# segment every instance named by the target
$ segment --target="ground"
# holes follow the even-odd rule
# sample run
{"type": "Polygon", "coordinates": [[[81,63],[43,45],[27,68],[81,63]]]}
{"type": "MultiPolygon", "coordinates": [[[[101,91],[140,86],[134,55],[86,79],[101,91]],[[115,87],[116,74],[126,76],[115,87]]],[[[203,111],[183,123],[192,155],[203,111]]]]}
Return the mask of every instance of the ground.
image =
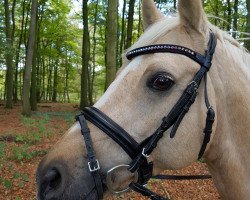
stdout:
{"type": "MultiPolygon", "coordinates": [[[[38,163],[54,144],[73,123],[75,114],[79,112],[75,104],[57,104],[47,103],[38,105],[38,111],[33,113],[31,118],[21,117],[21,105],[15,105],[14,109],[4,109],[3,105],[0,101],[0,200],[34,200],[36,195],[35,182],[35,173],[38,163]]],[[[216,200],[220,198],[216,189],[213,184],[212,180],[177,181],[165,181],[151,180],[148,186],[154,191],[164,196],[168,196],[175,200],[182,200],[186,199],[199,200],[216,200]]],[[[179,174],[183,175],[194,174],[209,174],[205,163],[197,162],[185,169],[177,171],[165,171],[164,174],[179,174]]],[[[119,199],[133,200],[144,199],[148,199],[134,193],[133,193],[112,197],[110,200],[119,199]]]]}

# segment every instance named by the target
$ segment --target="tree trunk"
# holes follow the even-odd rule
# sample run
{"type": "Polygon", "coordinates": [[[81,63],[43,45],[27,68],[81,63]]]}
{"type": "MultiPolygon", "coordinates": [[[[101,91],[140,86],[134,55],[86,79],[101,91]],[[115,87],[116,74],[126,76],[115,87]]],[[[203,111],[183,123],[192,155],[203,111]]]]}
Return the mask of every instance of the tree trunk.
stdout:
{"type": "MultiPolygon", "coordinates": [[[[12,28],[11,35],[12,45],[13,51],[14,53],[13,42],[14,44],[15,34],[15,26],[16,28],[15,23],[16,25],[15,20],[15,12],[16,4],[16,0],[13,0],[12,5],[11,17],[12,19],[12,28]]],[[[15,88],[15,81],[13,81],[13,90],[12,88],[13,94],[13,101],[16,102],[15,98],[14,100],[15,88]]],[[[14,74],[14,77],[16,77],[16,73],[15,75],[16,70],[14,68],[15,64],[12,60],[13,69],[12,68],[13,72],[12,78],[14,74]]],[[[12,55],[12,59],[14,58],[14,55],[12,55]]]]}
{"type": "Polygon", "coordinates": [[[106,38],[107,50],[107,57],[106,76],[106,81],[105,88],[107,89],[108,87],[112,82],[115,78],[116,74],[116,70],[117,52],[117,29],[118,25],[117,21],[118,9],[118,0],[110,0],[108,1],[107,26],[107,34],[106,38]]]}
{"type": "Polygon", "coordinates": [[[125,18],[126,6],[126,2],[128,1],[124,0],[123,5],[122,15],[122,19],[121,34],[120,47],[119,56],[120,60],[119,58],[119,65],[121,68],[122,62],[122,54],[124,49],[125,33],[125,18]]]}
{"type": "MultiPolygon", "coordinates": [[[[250,33],[250,0],[246,0],[247,13],[247,17],[246,30],[247,33],[250,33]]],[[[246,40],[245,42],[245,46],[250,52],[250,40],[246,40]]]]}
{"type": "Polygon", "coordinates": [[[125,47],[126,49],[130,47],[132,45],[133,29],[133,22],[134,12],[135,0],[130,0],[129,6],[128,17],[127,33],[127,39],[125,47]]]}
{"type": "Polygon", "coordinates": [[[232,16],[231,5],[230,0],[227,0],[227,12],[228,16],[227,20],[228,24],[227,27],[227,31],[230,31],[231,29],[231,20],[232,22],[231,14],[232,16]]]}
{"type": "Polygon", "coordinates": [[[96,60],[96,44],[97,46],[96,37],[97,22],[98,8],[99,0],[96,1],[96,2],[94,18],[94,25],[93,38],[92,36],[93,42],[93,46],[92,57],[92,61],[93,67],[92,65],[92,70],[90,78],[90,82],[89,85],[90,83],[89,92],[89,101],[90,105],[93,105],[94,101],[93,103],[93,91],[95,76],[96,60]]]}
{"type": "Polygon", "coordinates": [[[36,111],[37,109],[37,18],[38,20],[37,14],[37,10],[36,12],[36,17],[35,34],[34,44],[33,51],[32,65],[31,80],[30,100],[31,108],[32,111],[36,111]]]}
{"type": "Polygon", "coordinates": [[[37,5],[37,1],[39,0],[32,0],[31,17],[30,24],[29,39],[28,43],[28,47],[25,64],[25,69],[23,85],[23,103],[22,114],[25,116],[29,116],[31,115],[30,98],[30,86],[31,74],[31,70],[33,58],[35,41],[36,33],[35,28],[36,30],[36,19],[37,5]]]}
{"type": "Polygon", "coordinates": [[[9,4],[8,0],[4,0],[5,14],[5,24],[6,42],[6,47],[7,45],[6,52],[6,65],[7,69],[6,76],[6,108],[12,108],[13,106],[13,55],[12,51],[13,51],[12,47],[13,41],[11,37],[12,36],[11,32],[10,23],[10,19],[9,4]]]}
{"type": "Polygon", "coordinates": [[[58,80],[58,68],[57,64],[59,63],[59,60],[58,60],[54,67],[54,74],[53,89],[52,102],[57,102],[57,94],[58,80]]]}
{"type": "Polygon", "coordinates": [[[32,65],[31,80],[31,84],[30,97],[30,101],[31,109],[32,111],[36,111],[37,109],[37,99],[36,95],[37,89],[37,72],[36,59],[37,49],[36,45],[34,45],[34,49],[33,56],[32,65]]]}
{"type": "Polygon", "coordinates": [[[68,58],[69,60],[67,51],[66,49],[66,53],[65,68],[65,85],[64,92],[65,98],[65,102],[68,101],[66,102],[70,103],[69,92],[68,87],[69,71],[70,71],[69,69],[69,65],[68,58]]]}
{"type": "Polygon", "coordinates": [[[234,2],[234,9],[233,24],[233,29],[234,31],[232,35],[235,39],[236,38],[236,34],[237,36],[236,32],[238,29],[238,24],[237,26],[238,18],[238,6],[239,2],[240,1],[236,0],[234,2]]]}
{"type": "Polygon", "coordinates": [[[45,59],[46,58],[42,57],[42,90],[40,98],[41,100],[45,100],[46,98],[45,94],[46,96],[46,88],[45,84],[46,72],[45,59]]]}
{"type": "Polygon", "coordinates": [[[24,43],[26,51],[27,51],[28,47],[28,41],[27,37],[28,33],[27,34],[28,30],[28,26],[27,28],[28,24],[30,11],[30,7],[31,3],[32,0],[29,0],[27,7],[26,15],[24,29],[24,43]]]}
{"type": "MultiPolygon", "coordinates": [[[[178,9],[177,8],[177,1],[175,0],[173,1],[174,5],[174,10],[178,9]]],[[[204,0],[203,3],[204,5],[204,0]]]]}
{"type": "Polygon", "coordinates": [[[215,11],[215,16],[216,16],[214,20],[214,25],[217,26],[218,26],[218,18],[216,17],[219,17],[219,4],[218,0],[216,0],[215,11]]]}
{"type": "Polygon", "coordinates": [[[13,93],[14,91],[13,98],[14,102],[17,102],[18,100],[18,68],[20,52],[23,36],[24,26],[25,10],[25,4],[26,0],[24,0],[22,4],[22,16],[21,25],[21,29],[20,33],[17,47],[16,51],[15,64],[15,70],[14,85],[14,89],[13,93]]]}
{"type": "Polygon", "coordinates": [[[48,70],[47,74],[48,74],[47,84],[48,82],[47,87],[46,102],[50,101],[51,99],[51,94],[52,82],[51,84],[52,80],[51,82],[52,78],[52,66],[53,64],[50,57],[49,58],[48,66],[48,70]]]}
{"type": "Polygon", "coordinates": [[[141,8],[141,1],[139,1],[138,16],[139,14],[138,18],[139,16],[138,23],[138,27],[137,38],[139,38],[142,33],[142,24],[141,13],[142,15],[141,8]]]}
{"type": "Polygon", "coordinates": [[[81,93],[80,108],[82,109],[87,106],[88,106],[88,74],[89,56],[89,38],[88,19],[88,0],[82,0],[82,2],[83,24],[84,29],[83,31],[82,50],[82,64],[81,83],[81,93]]]}

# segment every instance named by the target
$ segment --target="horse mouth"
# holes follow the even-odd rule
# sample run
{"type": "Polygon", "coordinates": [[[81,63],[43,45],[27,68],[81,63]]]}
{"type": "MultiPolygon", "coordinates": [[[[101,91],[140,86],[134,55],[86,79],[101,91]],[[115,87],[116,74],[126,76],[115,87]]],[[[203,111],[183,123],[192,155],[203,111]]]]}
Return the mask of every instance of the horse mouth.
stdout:
{"type": "MultiPolygon", "coordinates": [[[[96,200],[100,199],[98,193],[98,189],[93,178],[89,172],[85,172],[81,171],[81,173],[75,174],[70,173],[68,167],[64,163],[60,162],[56,162],[52,163],[44,167],[42,163],[38,168],[36,176],[37,188],[37,200],[96,200]]],[[[106,190],[105,186],[102,182],[103,189],[106,190]]]]}
{"type": "MultiPolygon", "coordinates": [[[[83,196],[85,197],[79,199],[83,200],[99,200],[97,193],[97,189],[95,187],[87,194],[83,196]]],[[[71,199],[73,200],[73,198],[71,199]]]]}
{"type": "Polygon", "coordinates": [[[55,196],[50,198],[45,197],[39,194],[37,194],[37,200],[99,200],[97,192],[97,190],[94,186],[88,193],[82,194],[81,193],[77,188],[73,189],[64,192],[66,193],[56,197],[55,196]]]}

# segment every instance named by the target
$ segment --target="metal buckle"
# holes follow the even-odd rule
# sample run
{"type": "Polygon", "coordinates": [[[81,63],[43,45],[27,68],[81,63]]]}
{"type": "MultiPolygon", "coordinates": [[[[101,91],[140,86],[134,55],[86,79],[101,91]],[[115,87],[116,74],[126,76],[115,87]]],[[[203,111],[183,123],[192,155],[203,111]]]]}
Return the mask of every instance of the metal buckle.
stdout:
{"type": "Polygon", "coordinates": [[[90,162],[88,162],[89,171],[91,172],[98,171],[100,168],[99,162],[96,158],[95,162],[96,160],[96,165],[98,166],[93,166],[95,167],[91,168],[90,162]]]}
{"type": "Polygon", "coordinates": [[[145,148],[143,148],[142,153],[142,154],[145,158],[149,158],[149,155],[145,153],[145,148]]]}
{"type": "Polygon", "coordinates": [[[198,85],[196,81],[193,81],[188,84],[189,85],[195,84],[194,85],[197,90],[198,86],[198,85]]]}

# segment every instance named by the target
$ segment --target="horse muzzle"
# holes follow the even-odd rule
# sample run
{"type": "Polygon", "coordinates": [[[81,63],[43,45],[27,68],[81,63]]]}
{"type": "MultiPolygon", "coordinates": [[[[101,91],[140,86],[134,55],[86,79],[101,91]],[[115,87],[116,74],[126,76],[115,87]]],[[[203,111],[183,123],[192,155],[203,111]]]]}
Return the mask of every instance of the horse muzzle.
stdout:
{"type": "Polygon", "coordinates": [[[42,166],[42,161],[37,170],[36,178],[37,186],[37,199],[40,200],[98,200],[97,190],[93,179],[90,173],[86,170],[81,170],[80,174],[70,174],[67,166],[61,163],[52,163],[46,166],[42,166]]]}

